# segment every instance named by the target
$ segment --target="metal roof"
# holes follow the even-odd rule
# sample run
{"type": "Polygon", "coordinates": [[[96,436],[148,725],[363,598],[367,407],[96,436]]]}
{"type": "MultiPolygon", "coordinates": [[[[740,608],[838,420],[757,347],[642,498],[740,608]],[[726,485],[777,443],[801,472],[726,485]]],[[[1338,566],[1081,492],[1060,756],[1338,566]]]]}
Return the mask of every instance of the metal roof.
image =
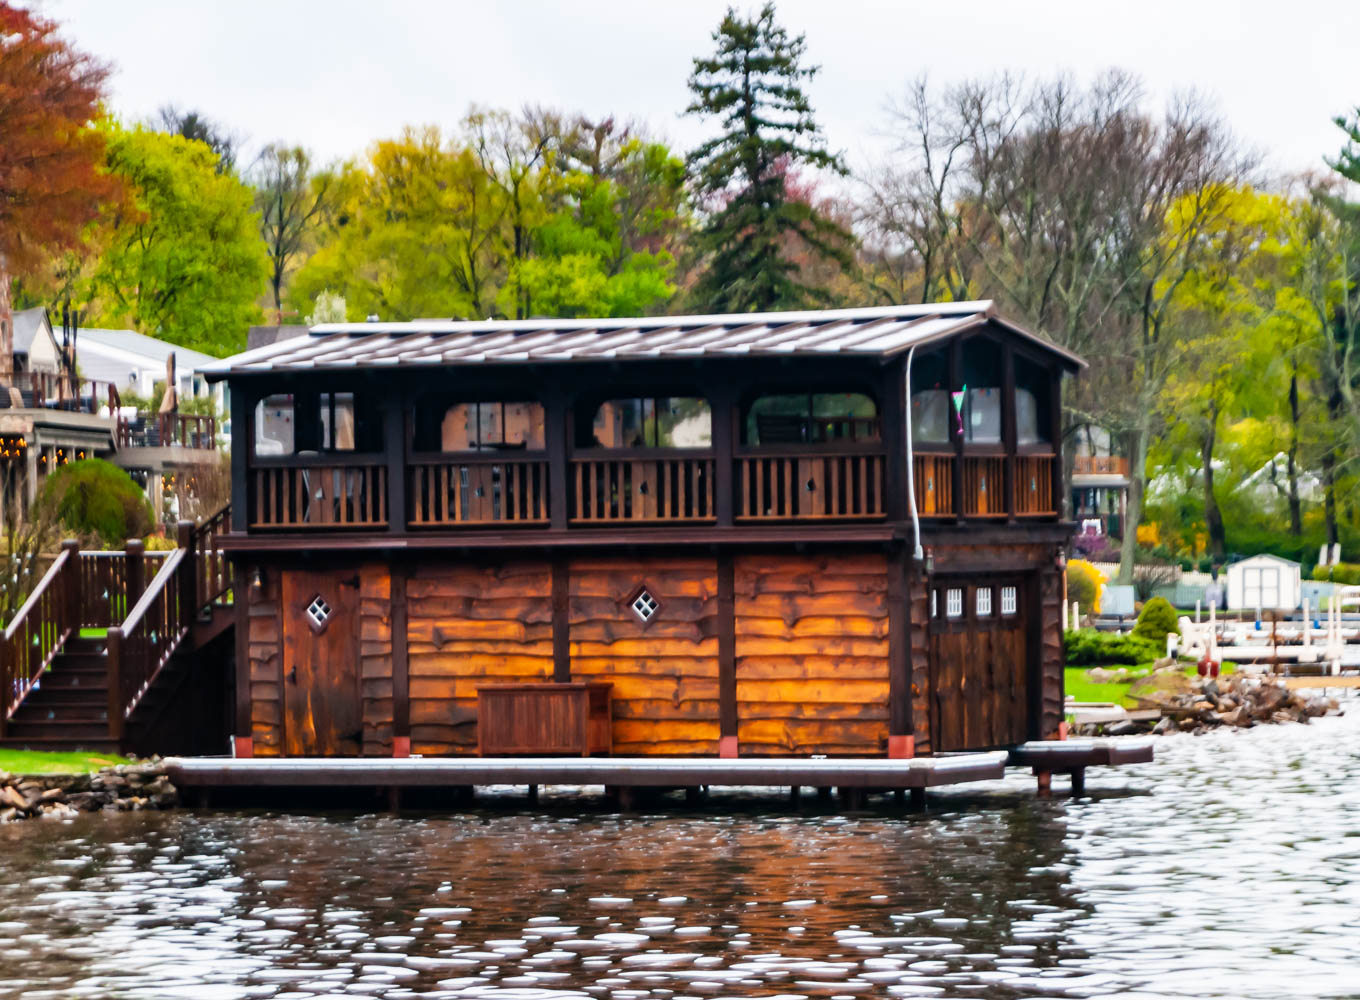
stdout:
{"type": "Polygon", "coordinates": [[[270,372],[603,361],[760,357],[892,356],[992,322],[1058,358],[1067,368],[1085,367],[1081,358],[998,316],[992,302],[978,301],[819,311],[566,320],[554,319],[463,321],[418,320],[413,322],[326,324],[313,327],[308,336],[289,339],[197,368],[211,379],[270,372]]]}

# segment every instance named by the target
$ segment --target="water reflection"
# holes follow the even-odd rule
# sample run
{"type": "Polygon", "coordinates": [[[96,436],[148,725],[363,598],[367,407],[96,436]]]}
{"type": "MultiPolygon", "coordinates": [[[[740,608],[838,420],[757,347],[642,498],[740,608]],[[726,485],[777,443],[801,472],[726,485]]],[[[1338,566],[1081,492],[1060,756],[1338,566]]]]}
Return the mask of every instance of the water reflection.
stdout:
{"type": "Polygon", "coordinates": [[[1020,775],[993,791],[953,793],[932,816],[816,816],[740,811],[619,816],[492,810],[453,816],[134,814],[0,827],[0,996],[45,997],[403,997],[586,998],[941,996],[1345,996],[1360,992],[1351,952],[1360,921],[1360,772],[1356,721],[1345,719],[1315,725],[1168,739],[1158,765],[1093,780],[1093,800],[1036,802],[1020,775]]]}

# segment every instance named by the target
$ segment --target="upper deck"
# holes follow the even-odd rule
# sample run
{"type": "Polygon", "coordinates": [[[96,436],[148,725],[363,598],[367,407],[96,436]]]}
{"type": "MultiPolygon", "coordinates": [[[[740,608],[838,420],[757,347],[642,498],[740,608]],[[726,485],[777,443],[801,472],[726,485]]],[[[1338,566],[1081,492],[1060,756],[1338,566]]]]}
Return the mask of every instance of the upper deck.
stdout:
{"type": "Polygon", "coordinates": [[[234,427],[244,430],[233,456],[234,531],[239,542],[268,548],[314,543],[325,533],[346,544],[456,545],[577,542],[607,536],[708,540],[714,528],[773,538],[884,536],[911,517],[909,482],[918,516],[929,523],[1058,521],[1061,490],[1061,377],[1081,360],[1002,320],[986,302],[926,306],[740,316],[670,317],[624,320],[377,324],[318,327],[309,335],[226,360],[204,374],[230,380],[234,427]]]}

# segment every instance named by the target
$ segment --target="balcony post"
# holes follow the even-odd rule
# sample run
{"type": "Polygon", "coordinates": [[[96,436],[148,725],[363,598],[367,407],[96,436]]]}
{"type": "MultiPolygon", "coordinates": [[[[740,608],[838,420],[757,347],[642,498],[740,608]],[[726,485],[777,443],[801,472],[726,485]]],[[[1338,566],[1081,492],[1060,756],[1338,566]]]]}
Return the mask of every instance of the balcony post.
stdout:
{"type": "Polygon", "coordinates": [[[880,395],[880,438],[885,454],[883,482],[878,484],[883,493],[884,511],[889,522],[905,520],[909,506],[907,502],[905,465],[910,459],[906,452],[905,422],[909,413],[906,402],[905,363],[895,363],[885,368],[880,395]]]}
{"type": "Polygon", "coordinates": [[[954,458],[951,468],[954,515],[957,521],[962,521],[966,507],[964,495],[964,436],[962,432],[961,409],[955,410],[952,393],[959,390],[962,385],[962,344],[959,338],[955,338],[950,342],[949,365],[950,403],[948,408],[949,416],[950,439],[954,447],[954,458]]]}
{"type": "MultiPolygon", "coordinates": [[[[126,577],[126,598],[127,602],[125,614],[130,612],[145,591],[145,562],[144,558],[145,544],[141,538],[128,538],[125,543],[126,577]]],[[[111,594],[114,589],[110,586],[111,594]]]]}
{"type": "Polygon", "coordinates": [[[1018,458],[1018,416],[1016,409],[1015,357],[1012,345],[1008,342],[1003,347],[1002,424],[1003,448],[1005,453],[1003,483],[1008,521],[1014,522],[1016,517],[1019,482],[1017,474],[1018,458]]]}
{"type": "Polygon", "coordinates": [[[549,467],[548,482],[548,500],[550,528],[555,531],[565,531],[568,525],[569,441],[571,420],[570,403],[565,393],[555,388],[544,392],[543,397],[545,424],[545,442],[547,450],[549,467]]]}
{"type": "Polygon", "coordinates": [[[1062,520],[1066,506],[1064,491],[1063,430],[1061,393],[1062,389],[1062,369],[1055,366],[1051,371],[1050,394],[1050,412],[1048,416],[1050,423],[1050,439],[1053,444],[1054,457],[1051,463],[1052,485],[1052,505],[1057,519],[1062,520]]]}
{"type": "Polygon", "coordinates": [[[385,401],[383,409],[384,449],[386,456],[386,483],[387,529],[389,533],[401,533],[407,530],[406,477],[407,473],[407,452],[409,443],[408,422],[408,409],[402,396],[385,401]]]}
{"type": "Polygon", "coordinates": [[[178,586],[179,620],[177,624],[187,632],[192,629],[199,610],[197,602],[198,554],[193,521],[179,520],[176,526],[176,546],[186,551],[180,564],[178,579],[173,582],[178,586]]]}
{"type": "Polygon", "coordinates": [[[248,482],[248,462],[254,451],[254,435],[253,418],[245,387],[239,384],[230,392],[230,407],[232,434],[231,455],[231,515],[230,531],[245,534],[248,528],[251,504],[248,482]]]}
{"type": "Polygon", "coordinates": [[[714,513],[717,527],[731,527],[734,522],[735,492],[736,486],[735,453],[737,429],[736,396],[729,385],[718,385],[709,394],[712,419],[712,441],[714,452],[714,513]]]}

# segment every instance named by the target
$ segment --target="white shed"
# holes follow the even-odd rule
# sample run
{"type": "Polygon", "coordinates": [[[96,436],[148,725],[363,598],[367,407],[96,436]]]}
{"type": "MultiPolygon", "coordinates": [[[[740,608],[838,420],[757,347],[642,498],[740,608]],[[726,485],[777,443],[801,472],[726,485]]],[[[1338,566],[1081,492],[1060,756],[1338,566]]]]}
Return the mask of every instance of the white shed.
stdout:
{"type": "Polygon", "coordinates": [[[1301,606],[1301,567],[1299,563],[1263,553],[1227,566],[1227,602],[1230,609],[1253,610],[1257,609],[1291,611],[1301,606]]]}

